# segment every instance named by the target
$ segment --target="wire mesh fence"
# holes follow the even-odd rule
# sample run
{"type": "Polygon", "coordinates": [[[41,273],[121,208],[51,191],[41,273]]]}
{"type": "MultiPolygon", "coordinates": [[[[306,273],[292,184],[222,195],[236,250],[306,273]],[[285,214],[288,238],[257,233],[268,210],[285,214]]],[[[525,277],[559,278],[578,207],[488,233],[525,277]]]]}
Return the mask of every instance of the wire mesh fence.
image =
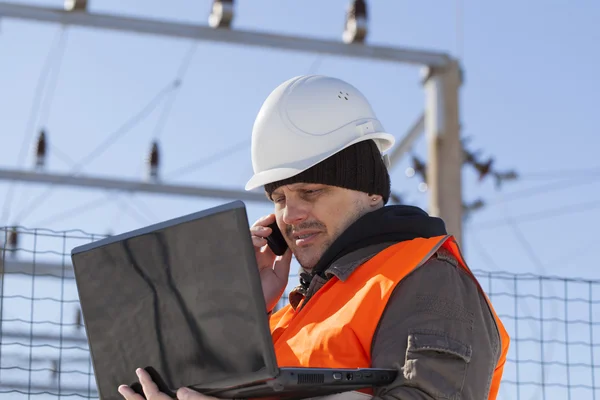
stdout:
{"type": "MultiPolygon", "coordinates": [[[[105,235],[93,235],[77,230],[60,232],[19,227],[0,228],[0,399],[36,398],[41,399],[74,398],[98,398],[86,336],[79,308],[77,289],[70,260],[70,250],[79,245],[101,239],[105,235]]],[[[502,272],[473,271],[491,299],[512,340],[498,399],[600,399],[600,280],[595,281],[502,272]]],[[[283,297],[280,306],[287,301],[283,297]]]]}

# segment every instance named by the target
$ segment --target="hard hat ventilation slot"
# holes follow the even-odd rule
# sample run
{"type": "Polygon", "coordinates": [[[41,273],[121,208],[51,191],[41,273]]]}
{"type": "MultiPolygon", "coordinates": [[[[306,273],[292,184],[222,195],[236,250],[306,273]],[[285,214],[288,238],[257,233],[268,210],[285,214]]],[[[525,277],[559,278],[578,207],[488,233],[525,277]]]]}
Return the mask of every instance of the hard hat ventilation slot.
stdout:
{"type": "Polygon", "coordinates": [[[338,98],[342,99],[343,97],[346,100],[348,100],[349,94],[347,93],[343,93],[345,92],[340,91],[338,95],[338,98]]]}

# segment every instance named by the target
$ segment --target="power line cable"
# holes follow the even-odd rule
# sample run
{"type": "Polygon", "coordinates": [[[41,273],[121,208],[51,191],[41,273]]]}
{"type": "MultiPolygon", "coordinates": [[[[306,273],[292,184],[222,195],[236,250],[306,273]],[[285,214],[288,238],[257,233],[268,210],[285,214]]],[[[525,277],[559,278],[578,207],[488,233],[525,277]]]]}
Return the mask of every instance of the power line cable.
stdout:
{"type": "MultiPolygon", "coordinates": [[[[58,221],[74,217],[81,214],[86,213],[106,205],[117,200],[120,194],[118,193],[109,192],[104,194],[102,197],[93,199],[92,200],[71,208],[59,212],[35,223],[31,225],[42,229],[44,225],[48,225],[58,221]]],[[[143,205],[143,207],[137,207],[143,209],[143,213],[138,213],[138,216],[142,215],[144,219],[156,221],[156,217],[146,204],[139,199],[136,199],[138,203],[143,205]]],[[[134,203],[132,201],[130,207],[119,207],[118,210],[130,211],[133,207],[134,203]]]]}
{"type": "MultiPolygon", "coordinates": [[[[178,69],[178,71],[173,81],[174,90],[170,91],[171,95],[164,106],[160,115],[159,120],[154,133],[155,138],[158,138],[162,132],[167,119],[175,99],[177,93],[178,93],[185,74],[191,62],[193,56],[198,44],[194,42],[185,55],[178,69]]],[[[116,200],[120,193],[114,192],[110,192],[108,196],[93,200],[82,205],[58,214],[43,221],[42,223],[48,223],[63,218],[67,215],[73,216],[71,214],[82,212],[90,208],[95,208],[101,205],[105,205],[107,201],[116,200]]],[[[138,199],[139,204],[143,205],[145,216],[146,220],[151,218],[156,220],[156,217],[149,207],[145,203],[138,199]]],[[[122,211],[129,210],[129,207],[119,207],[114,220],[118,220],[122,211]]],[[[131,195],[132,200],[135,197],[133,193],[131,195]]]]}
{"type": "MultiPolygon", "coordinates": [[[[90,211],[113,201],[115,201],[120,194],[118,191],[110,191],[104,196],[99,197],[101,198],[94,199],[81,205],[64,210],[49,217],[39,222],[32,224],[32,226],[40,227],[44,225],[53,223],[66,218],[71,218],[82,213],[90,211]]],[[[143,206],[145,214],[144,218],[156,220],[157,218],[146,204],[139,199],[137,199],[139,204],[143,206]]],[[[69,167],[73,168],[75,162],[65,155],[65,159],[69,167]]],[[[118,207],[118,213],[115,217],[115,220],[123,210],[129,211],[128,207],[118,207]]],[[[131,198],[135,198],[135,195],[131,193],[131,198]]],[[[135,219],[133,215],[131,219],[135,219]]],[[[138,167],[138,173],[140,168],[138,167]]]]}
{"type": "Polygon", "coordinates": [[[323,61],[323,58],[325,57],[319,56],[311,63],[311,64],[308,70],[307,75],[312,75],[316,74],[323,61]]]}
{"type": "Polygon", "coordinates": [[[31,225],[40,228],[44,228],[45,225],[49,225],[57,221],[65,219],[72,218],[78,215],[85,213],[90,212],[106,204],[108,195],[102,197],[68,209],[47,217],[31,225]]]}
{"type": "Polygon", "coordinates": [[[194,41],[184,56],[176,74],[174,81],[177,90],[173,90],[168,100],[166,101],[159,118],[153,134],[154,138],[158,140],[164,130],[166,123],[181,87],[185,75],[192,61],[198,46],[197,42],[194,41]]]}
{"type": "MultiPolygon", "coordinates": [[[[108,225],[111,232],[114,232],[117,225],[117,223],[121,221],[121,216],[126,209],[123,207],[117,207],[117,209],[111,221],[108,225]]],[[[142,167],[143,166],[139,165],[136,172],[136,176],[139,176],[142,167]]],[[[114,197],[118,196],[117,192],[116,194],[115,192],[113,199],[114,201],[114,197]]]]}
{"type": "Polygon", "coordinates": [[[225,157],[243,149],[246,149],[250,143],[251,139],[246,139],[233,145],[218,152],[179,168],[167,174],[167,178],[178,178],[184,175],[197,170],[201,168],[204,168],[210,164],[225,158],[225,157]]]}
{"type": "Polygon", "coordinates": [[[595,177],[585,179],[580,178],[566,182],[562,181],[543,185],[507,193],[500,195],[495,199],[486,202],[486,205],[491,205],[498,204],[543,194],[546,194],[553,191],[559,191],[579,186],[591,185],[600,182],[600,172],[595,177]]]}
{"type": "MultiPolygon", "coordinates": [[[[246,139],[223,150],[199,160],[194,161],[167,174],[166,175],[167,178],[179,178],[184,175],[206,167],[212,163],[218,161],[226,156],[246,148],[250,143],[252,139],[246,139]]],[[[189,50],[187,54],[184,58],[179,70],[176,80],[181,82],[186,71],[190,63],[197,46],[195,43],[189,50]]],[[[308,68],[308,74],[315,74],[321,65],[324,57],[318,55],[308,68]]]]}
{"type": "MultiPolygon", "coordinates": [[[[52,76],[49,78],[48,89],[42,103],[37,126],[44,128],[47,124],[55,97],[55,93],[57,88],[62,67],[65,53],[67,46],[68,34],[69,30],[63,30],[61,36],[61,44],[58,48],[57,55],[54,67],[52,69],[52,76]]],[[[20,194],[20,198],[17,204],[22,204],[27,192],[25,187],[20,194]]],[[[54,149],[56,147],[51,145],[54,149]]]]}
{"type": "Polygon", "coordinates": [[[526,174],[519,173],[519,179],[522,180],[562,179],[574,179],[586,177],[596,177],[600,175],[600,166],[595,166],[589,168],[567,169],[551,171],[544,171],[525,173],[526,174]]]}
{"type": "Polygon", "coordinates": [[[456,48],[457,59],[462,60],[464,57],[464,23],[463,19],[464,15],[464,5],[463,0],[455,0],[455,9],[456,13],[455,24],[456,48]]]}
{"type": "Polygon", "coordinates": [[[575,249],[571,249],[564,252],[562,254],[546,264],[546,265],[550,265],[561,266],[569,261],[573,261],[577,258],[585,256],[589,252],[595,251],[597,249],[595,246],[597,240],[595,237],[582,244],[578,242],[579,246],[578,245],[575,249]]]}
{"type": "MultiPolygon", "coordinates": [[[[539,275],[546,275],[546,270],[544,264],[535,252],[531,243],[523,233],[519,226],[508,214],[505,208],[503,206],[504,216],[513,233],[513,236],[525,251],[525,252],[538,271],[539,275]]],[[[554,348],[553,343],[550,343],[550,347],[549,352],[544,355],[544,359],[551,359],[554,352],[554,348]]],[[[557,306],[556,302],[552,302],[551,308],[554,316],[557,312],[557,306]]],[[[550,285],[548,292],[551,297],[555,296],[554,291],[550,285]]],[[[553,337],[556,333],[558,327],[556,324],[550,336],[553,337]]],[[[539,329],[540,331],[539,336],[544,337],[543,327],[541,325],[539,329]]],[[[532,398],[538,398],[537,390],[533,395],[532,398]]],[[[544,378],[543,371],[542,374],[542,381],[544,378]]],[[[542,321],[544,316],[540,315],[542,321]]],[[[536,331],[533,329],[532,333],[536,331]]],[[[539,391],[541,388],[537,387],[539,391]]]]}
{"type": "MultiPolygon", "coordinates": [[[[593,200],[595,201],[584,202],[575,204],[565,205],[559,207],[536,212],[530,213],[526,213],[513,217],[520,222],[519,223],[543,220],[560,216],[579,213],[600,208],[600,200],[593,200]]],[[[472,225],[478,230],[484,230],[497,228],[501,226],[505,226],[507,223],[506,219],[500,219],[498,220],[494,220],[482,222],[472,225]]]]}
{"type": "Polygon", "coordinates": [[[151,222],[149,218],[145,216],[140,213],[134,208],[120,197],[116,197],[117,202],[121,203],[121,205],[130,211],[129,215],[135,220],[142,225],[142,226],[147,225],[151,222]]]}
{"type": "MultiPolygon", "coordinates": [[[[41,104],[44,98],[43,93],[48,80],[48,75],[51,71],[52,67],[56,62],[57,55],[63,56],[64,52],[58,50],[65,46],[65,33],[66,29],[63,25],[57,32],[52,45],[47,55],[37,80],[36,86],[28,120],[20,149],[18,155],[17,162],[17,166],[21,167],[24,163],[28,146],[32,143],[33,135],[41,104]]],[[[10,210],[14,193],[14,185],[17,183],[11,182],[6,195],[2,215],[0,218],[0,223],[3,225],[7,224],[10,218],[10,210]]]]}
{"type": "Polygon", "coordinates": [[[157,217],[148,205],[134,194],[133,193],[129,196],[131,201],[131,205],[135,204],[134,199],[137,204],[137,207],[144,212],[146,218],[152,222],[152,221],[157,222],[158,218],[157,217]]]}
{"type": "MultiPolygon", "coordinates": [[[[153,97],[142,109],[126,122],[117,130],[107,137],[107,139],[79,161],[71,170],[70,176],[76,176],[83,168],[86,164],[91,162],[102,154],[119,139],[123,137],[153,111],[164,97],[177,86],[177,82],[171,82],[160,90],[158,94],[153,97]]],[[[16,219],[18,221],[22,221],[32,212],[44,202],[50,195],[54,186],[52,183],[49,188],[34,199],[26,206],[16,219]]]]}
{"type": "Polygon", "coordinates": [[[58,50],[58,58],[53,69],[53,75],[50,80],[48,92],[45,97],[46,100],[43,104],[40,113],[38,125],[42,126],[46,125],[51,111],[56,90],[58,86],[59,79],[62,68],[65,53],[67,46],[68,34],[68,30],[63,30],[61,34],[61,44],[58,50]]]}
{"type": "Polygon", "coordinates": [[[546,271],[545,267],[533,249],[533,247],[514,220],[509,215],[505,214],[505,220],[513,232],[515,238],[518,242],[523,248],[527,254],[531,262],[534,264],[540,275],[544,275],[546,271]]]}
{"type": "Polygon", "coordinates": [[[51,142],[50,142],[49,146],[51,149],[51,153],[68,166],[73,166],[76,162],[68,155],[51,142]]]}
{"type": "MultiPolygon", "coordinates": [[[[475,249],[479,256],[484,259],[488,266],[492,267],[496,271],[494,272],[500,274],[507,272],[501,270],[499,266],[495,261],[493,257],[491,256],[480,242],[477,234],[470,235],[470,240],[472,240],[475,245],[475,249]]],[[[526,302],[520,302],[518,305],[519,309],[525,313],[525,315],[534,315],[526,302]]],[[[506,287],[509,291],[514,291],[514,286],[511,285],[509,280],[503,279],[499,279],[506,287]]],[[[529,327],[533,333],[536,329],[535,323],[533,320],[529,320],[529,327]]],[[[489,272],[489,268],[485,268],[488,274],[490,286],[492,281],[491,278],[492,273],[489,272]]],[[[489,296],[493,295],[491,285],[487,293],[489,296]]],[[[494,303],[493,299],[491,303],[494,303]]],[[[512,273],[509,274],[513,275],[512,273]]]]}
{"type": "MultiPolygon", "coordinates": [[[[176,76],[171,85],[173,90],[169,91],[172,95],[169,97],[170,101],[166,101],[168,105],[164,107],[159,119],[159,123],[155,129],[155,136],[158,137],[162,131],[170,110],[175,99],[176,94],[181,85],[184,76],[190,64],[198,43],[193,43],[183,59],[176,76]]],[[[73,170],[77,170],[84,162],[88,162],[112,144],[122,133],[127,131],[132,128],[128,127],[126,130],[122,128],[116,132],[102,145],[82,161],[72,167],[73,170]]],[[[63,217],[74,210],[68,210],[51,218],[44,221],[46,223],[63,217]]],[[[150,215],[153,219],[157,219],[150,209],[140,199],[140,204],[144,205],[145,213],[150,215]]],[[[100,201],[95,200],[85,205],[94,206],[100,201]]],[[[164,92],[163,90],[154,100],[159,99],[164,92]]],[[[112,191],[108,197],[115,201],[112,191]]],[[[146,110],[152,111],[155,107],[146,107],[146,110]]],[[[120,210],[127,209],[127,207],[121,207],[120,210]]],[[[107,201],[103,197],[102,202],[107,201]]],[[[86,209],[82,205],[81,210],[86,209]]],[[[140,113],[145,116],[147,113],[140,113]]],[[[75,212],[81,209],[76,208],[75,212]]],[[[153,105],[153,101],[148,105],[153,105]]],[[[137,123],[137,118],[133,121],[137,123]]],[[[69,157],[61,157],[65,159],[69,157]]]]}

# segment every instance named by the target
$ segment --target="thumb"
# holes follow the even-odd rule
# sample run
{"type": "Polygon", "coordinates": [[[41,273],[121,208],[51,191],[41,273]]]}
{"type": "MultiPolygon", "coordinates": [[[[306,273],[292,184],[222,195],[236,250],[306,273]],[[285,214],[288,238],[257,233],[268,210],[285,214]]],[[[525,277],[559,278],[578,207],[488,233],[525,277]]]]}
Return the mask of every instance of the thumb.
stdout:
{"type": "Polygon", "coordinates": [[[178,400],[204,400],[215,399],[214,397],[210,397],[197,392],[185,387],[179,388],[176,394],[178,400]]]}
{"type": "Polygon", "coordinates": [[[290,268],[292,256],[292,251],[288,248],[284,254],[280,258],[278,257],[275,261],[273,267],[273,271],[276,276],[280,279],[288,279],[289,275],[290,268]]]}

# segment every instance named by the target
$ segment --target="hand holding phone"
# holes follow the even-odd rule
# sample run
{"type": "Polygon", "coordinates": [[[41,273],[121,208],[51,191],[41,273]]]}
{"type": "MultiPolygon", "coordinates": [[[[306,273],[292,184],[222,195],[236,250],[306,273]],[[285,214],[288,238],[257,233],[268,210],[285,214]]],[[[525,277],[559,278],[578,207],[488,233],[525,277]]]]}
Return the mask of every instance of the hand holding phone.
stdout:
{"type": "Polygon", "coordinates": [[[280,299],[284,292],[289,278],[290,264],[292,259],[292,255],[291,251],[286,251],[288,247],[282,234],[275,223],[275,215],[272,214],[258,219],[250,229],[262,286],[266,305],[266,310],[271,311],[280,299]],[[265,249],[265,244],[267,245],[269,250],[265,249]],[[266,229],[268,226],[271,230],[266,229]]]}

